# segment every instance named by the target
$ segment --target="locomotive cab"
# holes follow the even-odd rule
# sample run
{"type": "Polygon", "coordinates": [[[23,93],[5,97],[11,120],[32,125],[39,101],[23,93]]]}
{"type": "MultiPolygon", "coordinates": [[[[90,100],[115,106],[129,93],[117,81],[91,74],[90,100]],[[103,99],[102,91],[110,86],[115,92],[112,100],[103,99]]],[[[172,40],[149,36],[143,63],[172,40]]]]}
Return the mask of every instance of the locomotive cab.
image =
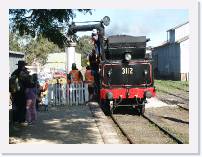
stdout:
{"type": "Polygon", "coordinates": [[[137,109],[140,114],[144,114],[146,98],[150,98],[155,95],[155,89],[153,85],[154,83],[153,79],[152,60],[145,57],[146,55],[146,42],[149,40],[144,36],[137,37],[124,35],[118,35],[114,36],[109,36],[105,43],[104,50],[105,59],[100,65],[101,88],[100,89],[100,98],[102,106],[106,113],[112,113],[115,108],[119,106],[131,106],[136,109],[137,109]]]}

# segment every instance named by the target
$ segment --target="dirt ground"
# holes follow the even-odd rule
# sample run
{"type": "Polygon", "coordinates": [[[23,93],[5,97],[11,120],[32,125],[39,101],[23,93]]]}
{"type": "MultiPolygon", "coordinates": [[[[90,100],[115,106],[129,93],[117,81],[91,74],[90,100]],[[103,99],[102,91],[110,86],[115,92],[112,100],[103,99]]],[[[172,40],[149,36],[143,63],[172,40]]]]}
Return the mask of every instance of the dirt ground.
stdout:
{"type": "Polygon", "coordinates": [[[10,144],[25,144],[23,143],[29,144],[29,143],[33,144],[37,143],[38,144],[50,143],[57,144],[82,144],[86,143],[91,144],[103,144],[103,141],[95,122],[94,118],[93,118],[88,106],[82,105],[78,106],[59,107],[50,109],[48,112],[38,112],[38,120],[32,125],[24,127],[15,127],[10,126],[10,136],[9,140],[10,144]]]}
{"type": "Polygon", "coordinates": [[[154,108],[147,108],[146,113],[146,115],[159,125],[167,130],[183,141],[183,143],[189,143],[189,112],[176,106],[170,106],[172,107],[166,106],[162,107],[154,108]]]}

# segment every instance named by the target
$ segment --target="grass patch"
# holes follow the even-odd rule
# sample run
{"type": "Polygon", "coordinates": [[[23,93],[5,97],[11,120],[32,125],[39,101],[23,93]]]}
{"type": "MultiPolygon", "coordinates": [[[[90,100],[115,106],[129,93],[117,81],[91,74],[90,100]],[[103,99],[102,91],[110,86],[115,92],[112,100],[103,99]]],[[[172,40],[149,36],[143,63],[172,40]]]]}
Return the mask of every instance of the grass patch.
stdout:
{"type": "Polygon", "coordinates": [[[188,92],[189,90],[189,82],[187,81],[180,81],[164,80],[156,80],[154,81],[157,91],[162,92],[160,91],[164,92],[163,91],[169,92],[176,91],[181,91],[188,92]]]}

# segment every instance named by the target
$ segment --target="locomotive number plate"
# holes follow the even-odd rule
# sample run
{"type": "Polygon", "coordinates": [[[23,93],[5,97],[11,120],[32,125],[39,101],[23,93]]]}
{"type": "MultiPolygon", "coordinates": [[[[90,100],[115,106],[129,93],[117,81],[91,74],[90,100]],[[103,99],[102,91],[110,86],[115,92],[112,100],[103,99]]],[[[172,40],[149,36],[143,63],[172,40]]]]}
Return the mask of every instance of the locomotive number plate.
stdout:
{"type": "Polygon", "coordinates": [[[131,75],[135,72],[133,72],[133,68],[122,68],[122,74],[125,75],[131,75]]]}

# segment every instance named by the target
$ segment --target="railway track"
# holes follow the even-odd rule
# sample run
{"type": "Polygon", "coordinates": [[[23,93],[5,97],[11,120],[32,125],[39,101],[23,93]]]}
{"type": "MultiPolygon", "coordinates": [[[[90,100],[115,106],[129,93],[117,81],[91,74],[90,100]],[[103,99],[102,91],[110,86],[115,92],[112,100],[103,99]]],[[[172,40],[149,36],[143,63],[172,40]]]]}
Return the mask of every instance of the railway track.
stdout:
{"type": "Polygon", "coordinates": [[[167,130],[162,127],[152,120],[147,116],[146,115],[142,115],[142,117],[146,119],[151,123],[155,125],[157,127],[163,132],[175,141],[179,144],[184,144],[182,143],[184,142],[179,139],[174,135],[167,130]]]}
{"type": "Polygon", "coordinates": [[[189,111],[189,108],[184,106],[184,105],[175,104],[178,106],[178,107],[187,111],[189,111]]]}
{"type": "Polygon", "coordinates": [[[123,135],[125,136],[127,140],[130,144],[134,144],[134,142],[131,138],[127,133],[126,131],[125,133],[125,131],[121,126],[117,120],[115,119],[113,115],[111,115],[111,117],[114,122],[117,126],[123,135]]]}
{"type": "Polygon", "coordinates": [[[186,104],[189,104],[189,101],[185,100],[187,101],[183,101],[180,96],[179,98],[177,95],[171,97],[174,97],[172,98],[171,99],[169,94],[166,94],[166,98],[164,98],[165,96],[164,97],[160,96],[158,96],[158,99],[162,101],[163,102],[167,103],[168,104],[174,104],[180,108],[185,110],[188,111],[189,111],[189,106],[186,104]]]}
{"type": "MultiPolygon", "coordinates": [[[[148,142],[147,139],[143,139],[142,142],[140,136],[144,136],[145,135],[138,131],[135,131],[135,129],[133,129],[138,125],[134,125],[134,128],[132,128],[131,127],[129,132],[126,127],[119,121],[120,119],[115,115],[111,115],[111,117],[114,122],[126,138],[130,144],[136,144],[143,143],[147,144],[151,143],[152,145],[152,140],[150,139],[154,139],[153,144],[158,143],[162,143],[163,145],[164,141],[166,143],[179,144],[183,144],[183,141],[178,138],[170,132],[159,125],[147,116],[146,115],[140,116],[132,115],[131,120],[133,116],[134,119],[138,118],[137,119],[145,122],[141,125],[146,125],[151,126],[146,129],[148,129],[147,132],[152,132],[154,133],[150,135],[155,137],[148,137],[148,142]],[[157,142],[156,140],[159,138],[159,139],[157,142]],[[138,132],[140,133],[138,136],[138,132]],[[156,138],[155,136],[156,134],[156,138]]],[[[128,125],[132,125],[131,121],[128,125]]],[[[142,126],[142,129],[146,128],[144,127],[146,126],[142,126]]],[[[128,115],[124,115],[122,116],[126,116],[128,115]]],[[[141,130],[141,128],[139,129],[141,130]]]]}

